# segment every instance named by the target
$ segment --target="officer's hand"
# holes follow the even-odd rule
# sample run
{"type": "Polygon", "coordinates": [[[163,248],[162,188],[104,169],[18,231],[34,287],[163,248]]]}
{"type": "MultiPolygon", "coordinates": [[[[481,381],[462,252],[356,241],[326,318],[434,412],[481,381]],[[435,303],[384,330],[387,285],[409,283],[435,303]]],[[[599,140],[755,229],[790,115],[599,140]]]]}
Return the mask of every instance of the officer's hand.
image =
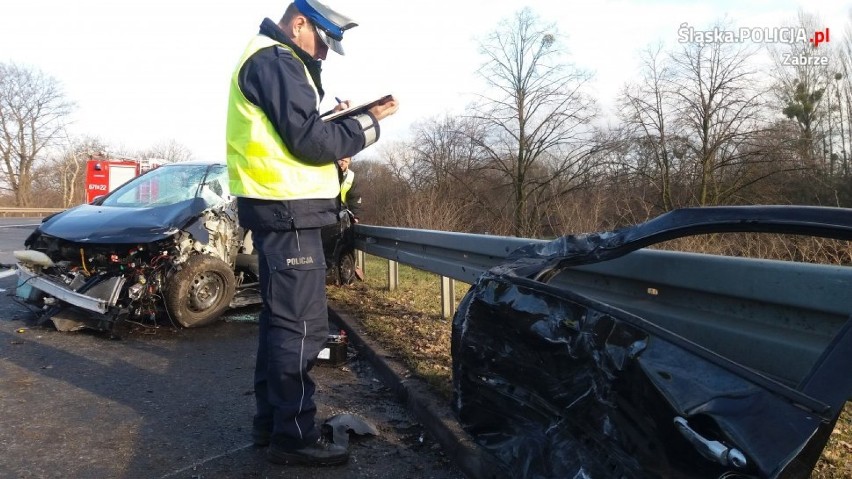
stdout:
{"type": "Polygon", "coordinates": [[[372,107],[369,110],[377,120],[381,120],[397,112],[399,107],[399,103],[392,95],[388,100],[372,107]]]}
{"type": "Polygon", "coordinates": [[[338,112],[349,108],[351,103],[350,100],[344,100],[340,102],[332,109],[332,112],[338,112]]]}

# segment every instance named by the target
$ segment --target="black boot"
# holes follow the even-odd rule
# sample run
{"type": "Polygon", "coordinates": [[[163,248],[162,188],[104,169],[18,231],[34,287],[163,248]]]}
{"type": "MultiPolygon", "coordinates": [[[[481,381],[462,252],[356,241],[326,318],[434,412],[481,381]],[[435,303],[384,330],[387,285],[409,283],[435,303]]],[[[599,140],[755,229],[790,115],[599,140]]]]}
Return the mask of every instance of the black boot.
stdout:
{"type": "Polygon", "coordinates": [[[267,460],[275,464],[294,465],[323,466],[329,466],[343,464],[348,461],[349,455],[348,449],[343,446],[331,443],[321,437],[314,443],[299,449],[285,449],[279,446],[274,443],[270,444],[267,454],[267,460]]]}
{"type": "Polygon", "coordinates": [[[266,429],[254,428],[252,431],[252,438],[254,446],[261,447],[265,447],[269,445],[271,437],[271,432],[266,429]]]}

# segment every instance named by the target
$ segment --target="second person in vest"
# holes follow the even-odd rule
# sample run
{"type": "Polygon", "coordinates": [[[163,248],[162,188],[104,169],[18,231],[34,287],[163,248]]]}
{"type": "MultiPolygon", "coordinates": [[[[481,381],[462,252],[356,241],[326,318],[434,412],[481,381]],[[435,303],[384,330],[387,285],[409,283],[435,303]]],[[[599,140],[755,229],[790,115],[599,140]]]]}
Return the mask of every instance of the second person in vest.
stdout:
{"type": "Polygon", "coordinates": [[[345,157],[337,161],[341,171],[341,200],[345,208],[349,209],[355,219],[352,220],[356,223],[359,222],[362,199],[360,192],[355,181],[355,174],[350,167],[351,161],[351,157],[345,157]]]}

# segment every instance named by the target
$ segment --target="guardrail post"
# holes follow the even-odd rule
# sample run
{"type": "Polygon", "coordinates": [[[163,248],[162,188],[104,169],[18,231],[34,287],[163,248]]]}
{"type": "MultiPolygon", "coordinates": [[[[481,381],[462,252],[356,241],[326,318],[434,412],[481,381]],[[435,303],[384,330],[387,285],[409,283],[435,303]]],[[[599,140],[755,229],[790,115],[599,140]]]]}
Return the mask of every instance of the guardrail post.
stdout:
{"type": "Polygon", "coordinates": [[[366,277],[365,256],[365,255],[364,251],[360,250],[356,250],[356,267],[360,269],[363,275],[366,277]]]}
{"type": "Polygon", "coordinates": [[[393,291],[397,289],[399,282],[399,266],[397,262],[392,260],[388,260],[388,287],[389,291],[393,291]]]}
{"type": "Polygon", "coordinates": [[[446,319],[452,318],[455,312],[455,280],[449,277],[441,276],[441,288],[442,316],[446,319]]]}

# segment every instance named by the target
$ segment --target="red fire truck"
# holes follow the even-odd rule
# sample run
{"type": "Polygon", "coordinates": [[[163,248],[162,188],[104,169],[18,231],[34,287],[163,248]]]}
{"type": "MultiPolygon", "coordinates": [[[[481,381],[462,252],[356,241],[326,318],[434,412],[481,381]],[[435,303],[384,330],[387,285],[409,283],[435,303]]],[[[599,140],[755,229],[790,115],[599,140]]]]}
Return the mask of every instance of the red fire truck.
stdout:
{"type": "Polygon", "coordinates": [[[106,194],[133,178],[164,163],[164,160],[154,159],[137,160],[133,159],[114,159],[101,156],[93,156],[87,161],[86,180],[86,202],[90,203],[96,198],[106,194]]]}

